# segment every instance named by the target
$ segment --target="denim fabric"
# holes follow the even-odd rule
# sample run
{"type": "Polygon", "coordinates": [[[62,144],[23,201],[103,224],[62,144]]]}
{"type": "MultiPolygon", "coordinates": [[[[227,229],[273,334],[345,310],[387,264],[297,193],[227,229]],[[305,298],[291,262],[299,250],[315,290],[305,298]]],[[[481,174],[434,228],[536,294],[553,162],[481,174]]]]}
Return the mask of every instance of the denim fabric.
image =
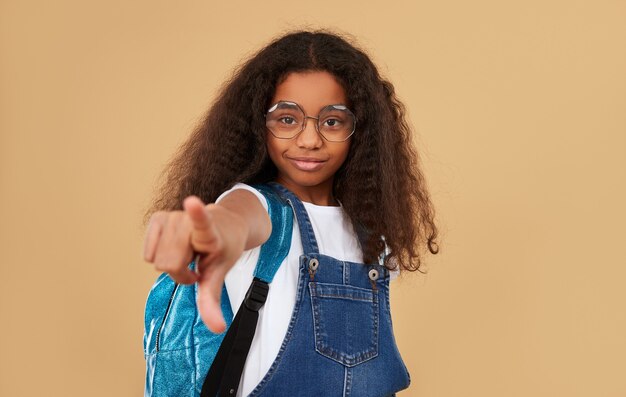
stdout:
{"type": "Polygon", "coordinates": [[[281,186],[274,185],[294,209],[301,235],[304,252],[300,259],[298,287],[295,306],[287,332],[277,357],[268,372],[249,396],[356,396],[369,397],[388,396],[408,387],[411,379],[396,346],[392,328],[389,306],[389,272],[382,266],[342,261],[320,254],[311,224],[303,204],[290,192],[281,186]],[[377,270],[380,276],[374,282],[369,279],[368,272],[372,269],[377,270]]]}

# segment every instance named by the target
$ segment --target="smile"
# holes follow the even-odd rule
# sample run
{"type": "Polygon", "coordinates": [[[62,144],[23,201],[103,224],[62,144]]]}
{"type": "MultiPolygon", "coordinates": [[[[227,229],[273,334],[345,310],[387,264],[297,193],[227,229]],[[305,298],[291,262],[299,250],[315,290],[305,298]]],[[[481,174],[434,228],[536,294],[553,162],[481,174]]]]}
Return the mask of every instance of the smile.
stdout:
{"type": "Polygon", "coordinates": [[[287,157],[287,160],[296,168],[302,171],[316,171],[320,169],[324,166],[325,160],[316,159],[312,158],[291,158],[287,157]]]}

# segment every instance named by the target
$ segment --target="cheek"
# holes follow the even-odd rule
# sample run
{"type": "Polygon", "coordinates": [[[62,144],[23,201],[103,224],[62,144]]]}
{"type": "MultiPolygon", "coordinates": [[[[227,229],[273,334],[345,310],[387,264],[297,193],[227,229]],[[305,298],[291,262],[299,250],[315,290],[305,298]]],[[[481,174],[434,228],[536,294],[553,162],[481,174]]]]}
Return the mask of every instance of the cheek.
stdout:
{"type": "Polygon", "coordinates": [[[347,143],[337,150],[336,155],[339,159],[340,158],[342,163],[346,161],[345,160],[347,157],[349,153],[350,147],[350,141],[347,142],[347,143]]]}
{"type": "Polygon", "coordinates": [[[275,164],[278,158],[280,158],[282,152],[281,143],[279,141],[269,134],[266,138],[266,143],[267,151],[269,156],[275,164]]]}

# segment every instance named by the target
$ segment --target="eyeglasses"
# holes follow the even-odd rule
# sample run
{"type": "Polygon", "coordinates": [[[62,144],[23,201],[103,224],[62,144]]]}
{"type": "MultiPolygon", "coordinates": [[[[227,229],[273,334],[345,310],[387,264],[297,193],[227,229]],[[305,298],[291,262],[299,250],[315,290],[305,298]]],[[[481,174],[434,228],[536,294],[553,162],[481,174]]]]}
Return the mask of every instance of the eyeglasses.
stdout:
{"type": "Polygon", "coordinates": [[[279,139],[292,139],[302,132],[306,126],[306,122],[309,118],[316,121],[315,125],[318,133],[326,140],[332,142],[342,142],[347,140],[355,131],[356,123],[356,119],[353,113],[345,106],[340,104],[327,106],[322,109],[317,117],[307,116],[300,106],[294,102],[280,101],[269,108],[266,115],[266,126],[273,136],[279,139]]]}

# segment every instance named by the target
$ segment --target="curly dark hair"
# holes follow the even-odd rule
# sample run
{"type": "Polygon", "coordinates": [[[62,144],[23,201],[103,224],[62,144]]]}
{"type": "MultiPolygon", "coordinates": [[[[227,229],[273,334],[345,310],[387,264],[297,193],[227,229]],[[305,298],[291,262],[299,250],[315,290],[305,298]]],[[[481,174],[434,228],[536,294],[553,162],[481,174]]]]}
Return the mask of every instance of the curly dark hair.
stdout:
{"type": "Polygon", "coordinates": [[[181,209],[183,198],[194,194],[206,202],[214,202],[220,194],[238,182],[252,184],[269,182],[276,178],[277,170],[268,155],[265,142],[267,133],[264,116],[278,85],[292,72],[323,71],[331,73],[343,87],[357,122],[347,159],[334,177],[334,195],[341,202],[357,233],[366,263],[375,263],[387,245],[390,252],[384,260],[389,269],[419,270],[425,249],[434,254],[438,253],[437,234],[433,209],[416,153],[411,143],[411,130],[405,119],[405,108],[395,95],[393,85],[381,77],[376,67],[364,52],[337,34],[324,31],[300,31],[287,34],[273,41],[242,65],[226,83],[201,123],[178,151],[163,173],[160,187],[145,220],[153,211],[181,209]]]}

